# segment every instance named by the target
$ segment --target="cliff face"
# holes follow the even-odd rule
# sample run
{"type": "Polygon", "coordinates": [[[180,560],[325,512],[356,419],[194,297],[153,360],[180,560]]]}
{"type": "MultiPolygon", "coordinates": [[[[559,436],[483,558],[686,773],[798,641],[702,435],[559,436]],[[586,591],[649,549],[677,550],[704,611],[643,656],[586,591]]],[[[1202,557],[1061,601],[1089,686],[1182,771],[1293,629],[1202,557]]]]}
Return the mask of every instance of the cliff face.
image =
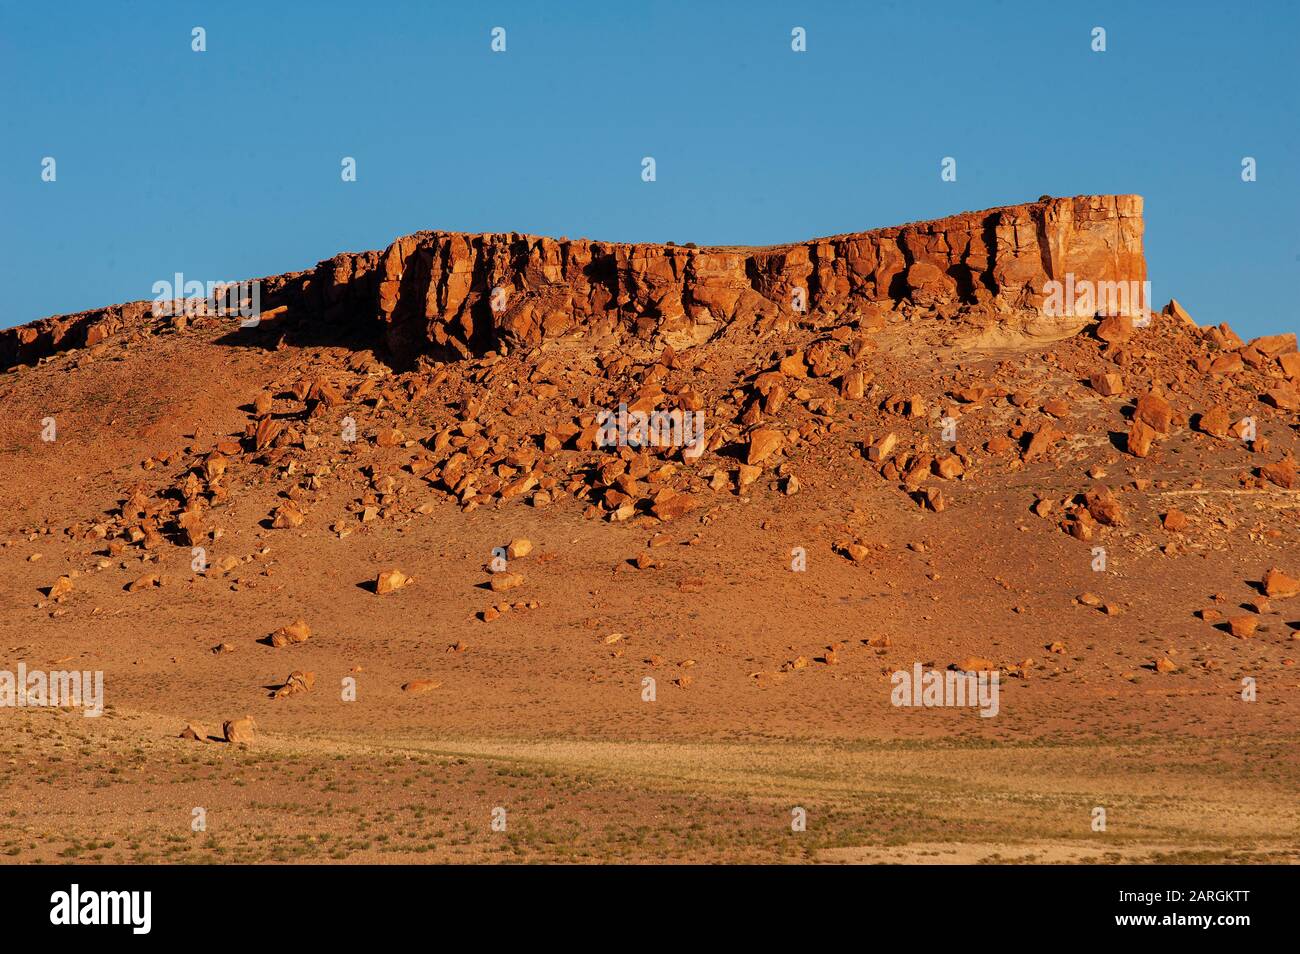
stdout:
{"type": "MultiPolygon", "coordinates": [[[[394,359],[408,361],[421,354],[449,360],[504,347],[526,347],[584,326],[618,329],[646,338],[657,334],[678,347],[707,339],[729,323],[759,321],[798,311],[826,314],[910,306],[947,316],[972,307],[997,315],[1038,310],[1048,281],[1139,282],[1146,280],[1141,196],[1121,195],[1053,199],[782,246],[710,248],[555,239],[524,235],[423,232],[400,238],[383,251],[339,254],[311,270],[262,279],[261,302],[264,320],[375,323],[394,359]]],[[[43,320],[0,332],[0,366],[29,363],[61,350],[93,345],[123,330],[152,320],[152,302],[142,301],[43,320]]]]}

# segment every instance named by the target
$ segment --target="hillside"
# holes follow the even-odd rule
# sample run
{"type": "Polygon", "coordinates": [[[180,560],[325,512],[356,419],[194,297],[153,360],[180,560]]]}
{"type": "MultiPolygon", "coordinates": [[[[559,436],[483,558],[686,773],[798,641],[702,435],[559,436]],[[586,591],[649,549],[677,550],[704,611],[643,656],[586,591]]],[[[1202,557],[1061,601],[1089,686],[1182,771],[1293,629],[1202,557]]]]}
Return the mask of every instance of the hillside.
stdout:
{"type": "Polygon", "coordinates": [[[0,668],[103,670],[105,715],[89,720],[74,710],[2,709],[0,852],[17,861],[102,855],[105,860],[994,860],[1294,860],[1300,561],[1296,452],[1300,429],[1300,361],[1294,333],[1243,342],[1224,322],[1200,327],[1175,301],[1148,319],[1051,311],[1049,282],[1144,283],[1141,198],[1084,195],[770,248],[714,248],[427,232],[260,282],[261,318],[252,328],[215,314],[158,315],[146,300],[0,331],[0,566],[0,668]],[[1000,674],[998,713],[892,705],[892,674],[915,667],[1000,674]],[[651,416],[665,444],[624,432],[612,447],[602,413],[651,416]],[[791,806],[808,808],[808,832],[790,832],[791,806]],[[1107,833],[1089,828],[1095,805],[1110,806],[1107,833]],[[208,833],[190,832],[192,807],[208,808],[208,833]],[[489,827],[496,806],[508,807],[508,832],[489,827]]]}

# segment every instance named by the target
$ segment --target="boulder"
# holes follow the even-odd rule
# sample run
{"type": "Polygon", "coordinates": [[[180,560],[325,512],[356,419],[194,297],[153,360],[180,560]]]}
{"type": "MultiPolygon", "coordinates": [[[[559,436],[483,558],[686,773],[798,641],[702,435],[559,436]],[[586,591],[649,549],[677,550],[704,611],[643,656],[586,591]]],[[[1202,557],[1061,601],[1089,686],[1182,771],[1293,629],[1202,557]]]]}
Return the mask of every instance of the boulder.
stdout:
{"type": "Polygon", "coordinates": [[[223,727],[224,737],[227,743],[250,744],[254,739],[256,723],[250,714],[242,718],[224,722],[223,727]]]}

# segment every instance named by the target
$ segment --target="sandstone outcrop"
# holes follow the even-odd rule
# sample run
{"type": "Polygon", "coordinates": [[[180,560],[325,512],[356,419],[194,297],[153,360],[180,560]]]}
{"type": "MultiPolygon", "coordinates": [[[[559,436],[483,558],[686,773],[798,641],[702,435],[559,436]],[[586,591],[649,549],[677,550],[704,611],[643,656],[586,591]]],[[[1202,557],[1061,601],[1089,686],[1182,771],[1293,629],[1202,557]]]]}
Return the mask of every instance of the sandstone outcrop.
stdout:
{"type": "MultiPolygon", "coordinates": [[[[409,363],[422,354],[445,360],[532,345],[580,328],[660,337],[677,348],[709,339],[734,322],[773,321],[802,312],[841,315],[856,310],[867,323],[902,305],[950,316],[973,308],[995,317],[1040,310],[1048,281],[1139,282],[1146,280],[1141,196],[1114,195],[1053,198],[912,224],[762,248],[613,243],[509,233],[475,234],[428,231],[399,238],[383,251],[339,254],[309,270],[261,279],[260,305],[263,323],[338,322],[373,326],[395,362],[409,363]]],[[[0,332],[0,368],[34,361],[59,351],[95,345],[122,331],[154,322],[151,302],[141,301],[42,320],[0,332]]]]}

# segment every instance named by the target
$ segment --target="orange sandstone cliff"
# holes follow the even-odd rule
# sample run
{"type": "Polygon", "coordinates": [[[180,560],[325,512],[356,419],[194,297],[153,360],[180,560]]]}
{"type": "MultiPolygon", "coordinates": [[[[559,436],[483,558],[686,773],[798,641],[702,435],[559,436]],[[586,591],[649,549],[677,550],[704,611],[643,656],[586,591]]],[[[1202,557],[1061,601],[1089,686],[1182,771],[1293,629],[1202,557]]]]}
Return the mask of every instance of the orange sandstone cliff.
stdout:
{"type": "MultiPolygon", "coordinates": [[[[545,238],[515,233],[484,234],[421,232],[399,238],[384,250],[339,254],[311,269],[261,279],[261,308],[264,321],[354,323],[377,331],[392,360],[406,364],[423,355],[442,360],[531,345],[589,324],[665,341],[679,347],[706,340],[735,322],[761,322],[796,309],[825,314],[902,308],[923,309],[946,317],[975,312],[987,322],[1040,309],[1048,281],[1064,281],[1067,274],[1092,282],[1144,282],[1142,197],[1134,195],[1058,197],[934,220],[771,247],[696,247],[545,238]]],[[[0,332],[0,367],[33,362],[62,350],[90,346],[154,320],[152,301],[139,301],[41,320],[0,332]]]]}

